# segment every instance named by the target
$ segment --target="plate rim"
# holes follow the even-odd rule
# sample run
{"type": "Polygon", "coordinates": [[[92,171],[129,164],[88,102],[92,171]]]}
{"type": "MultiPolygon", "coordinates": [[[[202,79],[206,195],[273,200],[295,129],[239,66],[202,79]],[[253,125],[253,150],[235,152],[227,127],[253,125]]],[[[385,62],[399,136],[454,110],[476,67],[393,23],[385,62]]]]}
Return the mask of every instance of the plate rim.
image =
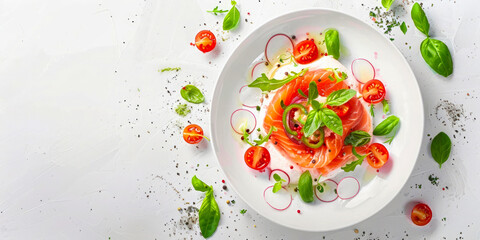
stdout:
{"type": "MultiPolygon", "coordinates": [[[[247,205],[264,218],[276,224],[292,229],[305,232],[329,232],[347,228],[365,221],[369,219],[380,212],[396,198],[405,186],[412,174],[413,170],[417,163],[424,137],[425,117],[425,112],[423,98],[418,81],[410,65],[400,50],[383,34],[378,30],[357,17],[336,9],[316,7],[312,7],[310,8],[303,8],[285,12],[279,15],[274,16],[268,19],[249,33],[241,41],[229,55],[217,77],[214,86],[214,91],[212,96],[212,100],[209,105],[210,109],[210,127],[209,132],[210,136],[214,136],[213,134],[215,130],[214,122],[212,120],[215,112],[213,107],[215,97],[219,94],[219,90],[220,76],[222,76],[225,70],[225,66],[231,61],[233,55],[237,53],[242,45],[253,35],[257,34],[258,31],[278,19],[290,15],[293,17],[298,14],[312,12],[312,13],[325,11],[343,15],[349,17],[373,30],[384,39],[386,39],[390,47],[401,56],[402,61],[408,66],[408,70],[415,80],[416,88],[416,92],[419,96],[420,102],[418,103],[422,113],[419,120],[422,125],[418,126],[421,131],[419,142],[416,149],[417,155],[407,176],[396,193],[380,207],[375,210],[366,218],[358,222],[327,230],[316,230],[305,228],[299,228],[285,224],[274,219],[264,215],[245,199],[238,191],[232,183],[230,186],[235,192],[247,205]]],[[[212,138],[212,142],[210,142],[215,159],[221,171],[227,180],[231,182],[228,176],[222,167],[217,153],[217,149],[214,143],[216,138],[212,138]]]]}

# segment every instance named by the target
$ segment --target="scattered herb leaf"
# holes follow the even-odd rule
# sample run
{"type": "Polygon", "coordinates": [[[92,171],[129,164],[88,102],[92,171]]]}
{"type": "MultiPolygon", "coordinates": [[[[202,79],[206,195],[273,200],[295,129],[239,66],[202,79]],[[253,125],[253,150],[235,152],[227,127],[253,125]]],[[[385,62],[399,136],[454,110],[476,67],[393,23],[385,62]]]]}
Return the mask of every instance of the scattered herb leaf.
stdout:
{"type": "Polygon", "coordinates": [[[449,50],[445,43],[439,40],[427,38],[420,44],[420,49],[422,56],[426,62],[434,71],[443,76],[446,77],[453,73],[453,63],[451,55],[449,50]]]}
{"type": "Polygon", "coordinates": [[[446,162],[448,159],[450,155],[451,149],[451,140],[447,134],[443,132],[439,132],[433,139],[430,148],[432,156],[437,163],[438,163],[440,168],[441,168],[442,164],[446,162]]]}
{"type": "Polygon", "coordinates": [[[216,6],[213,10],[209,11],[206,12],[212,13],[216,15],[223,13],[228,12],[228,10],[222,10],[218,9],[218,6],[216,6]]]}
{"type": "Polygon", "coordinates": [[[360,130],[355,130],[357,131],[353,131],[345,138],[344,143],[344,145],[350,145],[354,147],[357,147],[362,146],[367,144],[371,141],[371,137],[370,134],[364,131],[360,130]]]}
{"type": "Polygon", "coordinates": [[[401,23],[400,28],[404,35],[405,33],[406,35],[407,30],[407,26],[406,26],[405,22],[402,22],[402,25],[401,23]]]}
{"type": "Polygon", "coordinates": [[[204,102],[205,99],[203,94],[202,93],[196,86],[192,85],[185,85],[180,91],[182,98],[191,103],[199,104],[200,103],[204,102]]]}
{"type": "Polygon", "coordinates": [[[176,107],[175,111],[177,114],[183,117],[184,117],[190,113],[191,111],[189,107],[188,108],[187,104],[180,104],[176,107]]]}
{"type": "Polygon", "coordinates": [[[238,24],[240,20],[240,13],[237,7],[236,8],[236,3],[235,1],[231,1],[232,7],[227,14],[224,19],[223,24],[223,30],[230,30],[235,28],[238,24]]]}
{"type": "Polygon", "coordinates": [[[164,68],[158,71],[160,72],[164,72],[173,71],[178,71],[182,69],[179,67],[170,68],[172,67],[166,67],[168,68],[164,68]]]}
{"type": "Polygon", "coordinates": [[[429,37],[429,33],[430,25],[426,16],[425,13],[420,5],[421,4],[415,3],[412,8],[411,13],[411,17],[414,23],[418,30],[425,34],[428,38],[429,37]]]}
{"type": "Polygon", "coordinates": [[[388,12],[391,6],[395,0],[382,0],[382,6],[386,8],[386,12],[387,10],[388,12]]]}
{"type": "Polygon", "coordinates": [[[254,87],[259,88],[263,91],[269,91],[274,90],[281,87],[285,84],[295,79],[300,76],[301,76],[306,72],[308,71],[308,68],[306,68],[301,71],[297,73],[293,72],[293,71],[285,78],[281,80],[273,79],[275,78],[269,79],[268,78],[265,73],[262,73],[261,77],[258,78],[248,85],[248,87],[254,87]]]}

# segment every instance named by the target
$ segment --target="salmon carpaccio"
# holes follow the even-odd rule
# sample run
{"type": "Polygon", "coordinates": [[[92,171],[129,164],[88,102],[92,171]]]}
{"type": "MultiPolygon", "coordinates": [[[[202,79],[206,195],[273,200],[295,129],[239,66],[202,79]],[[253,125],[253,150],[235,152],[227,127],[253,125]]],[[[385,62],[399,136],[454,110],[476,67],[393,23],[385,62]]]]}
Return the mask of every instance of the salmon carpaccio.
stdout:
{"type": "MultiPolygon", "coordinates": [[[[355,97],[349,101],[350,109],[348,113],[342,117],[343,131],[343,135],[341,136],[324,127],[325,138],[324,145],[317,149],[313,149],[293,141],[288,137],[284,129],[282,121],[283,109],[281,106],[281,100],[287,106],[296,101],[303,98],[298,92],[298,88],[305,93],[308,93],[309,82],[316,81],[319,95],[324,97],[328,96],[331,92],[342,89],[347,89],[348,87],[343,81],[338,83],[330,80],[329,76],[334,77],[332,71],[324,69],[318,69],[316,70],[311,70],[281,87],[275,94],[272,100],[268,105],[264,122],[264,129],[268,132],[273,125],[279,130],[272,133],[270,140],[281,153],[291,161],[301,167],[305,168],[314,169],[325,176],[330,172],[343,166],[352,159],[353,155],[351,151],[351,146],[344,146],[344,139],[351,131],[358,130],[362,130],[371,133],[371,119],[368,112],[359,100],[355,97]]],[[[367,146],[355,148],[359,154],[365,154],[367,146]]]]}

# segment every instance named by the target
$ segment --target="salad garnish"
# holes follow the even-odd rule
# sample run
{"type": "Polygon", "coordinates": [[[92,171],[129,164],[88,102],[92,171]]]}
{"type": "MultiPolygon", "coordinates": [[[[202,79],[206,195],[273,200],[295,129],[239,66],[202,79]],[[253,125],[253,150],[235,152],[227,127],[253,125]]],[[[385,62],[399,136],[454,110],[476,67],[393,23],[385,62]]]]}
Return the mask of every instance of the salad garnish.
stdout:
{"type": "Polygon", "coordinates": [[[183,117],[184,117],[190,113],[191,111],[189,107],[188,108],[187,104],[180,104],[176,107],[175,111],[177,114],[183,117]]]}
{"type": "Polygon", "coordinates": [[[281,87],[287,83],[306,73],[308,70],[308,68],[306,68],[300,71],[301,72],[296,73],[292,71],[287,77],[281,80],[273,79],[275,78],[269,79],[264,72],[261,76],[248,85],[248,87],[254,87],[259,88],[263,91],[271,91],[281,87]]]}
{"type": "Polygon", "coordinates": [[[313,202],[314,199],[313,196],[314,191],[312,179],[310,172],[308,170],[301,174],[298,184],[298,190],[302,200],[305,202],[310,203],[308,202],[313,202]]]}
{"type": "Polygon", "coordinates": [[[398,125],[400,121],[401,120],[397,117],[393,115],[391,115],[380,123],[381,124],[377,125],[373,131],[373,135],[378,136],[384,136],[390,134],[398,125]]]}
{"type": "Polygon", "coordinates": [[[203,94],[202,93],[196,86],[192,85],[185,85],[180,91],[182,98],[191,103],[199,104],[200,103],[204,102],[205,99],[203,94]]]}
{"type": "Polygon", "coordinates": [[[243,216],[247,211],[246,209],[241,209],[240,212],[243,216]]]}
{"type": "Polygon", "coordinates": [[[286,180],[282,179],[279,175],[275,173],[273,176],[274,180],[276,181],[272,189],[273,193],[275,193],[279,191],[282,187],[283,182],[286,182],[286,180]]]}
{"type": "Polygon", "coordinates": [[[391,6],[395,0],[382,0],[382,6],[386,8],[386,12],[387,10],[388,12],[391,6]]]}
{"type": "Polygon", "coordinates": [[[411,11],[411,17],[416,27],[419,31],[423,33],[428,37],[429,37],[429,33],[430,25],[425,13],[420,5],[421,4],[415,3],[412,8],[411,11]]]}
{"type": "Polygon", "coordinates": [[[164,68],[160,70],[157,71],[161,72],[176,71],[180,71],[181,69],[181,67],[166,67],[168,68],[164,68]]]}
{"type": "Polygon", "coordinates": [[[371,142],[371,135],[368,133],[364,131],[360,130],[357,130],[352,132],[345,138],[344,143],[344,145],[350,145],[353,147],[357,147],[365,145],[371,142]]]}
{"type": "Polygon", "coordinates": [[[445,163],[448,159],[450,155],[451,149],[451,141],[449,137],[446,133],[442,132],[440,132],[433,138],[430,149],[431,151],[432,156],[437,163],[438,163],[440,168],[441,168],[442,164],[445,163]]]}
{"type": "Polygon", "coordinates": [[[206,11],[215,15],[217,15],[223,13],[228,12],[228,10],[223,10],[217,9],[220,7],[216,6],[213,10],[209,11],[206,11]]]}
{"type": "Polygon", "coordinates": [[[405,22],[402,22],[402,25],[401,23],[400,28],[404,35],[405,33],[406,35],[407,30],[407,26],[406,26],[405,22]]]}
{"type": "Polygon", "coordinates": [[[325,32],[325,46],[326,44],[328,54],[333,56],[336,60],[337,59],[340,57],[340,43],[339,34],[337,30],[333,29],[330,29],[325,32]]]}
{"type": "MultiPolygon", "coordinates": [[[[259,139],[260,140],[254,140],[254,142],[255,142],[257,146],[267,142],[269,139],[271,135],[274,131],[277,131],[277,128],[274,126],[272,126],[269,131],[269,133],[265,136],[262,137],[260,134],[259,139]]],[[[246,130],[244,133],[244,137],[246,132],[246,130]]]]}
{"type": "Polygon", "coordinates": [[[389,114],[390,112],[389,103],[388,105],[388,100],[384,99],[385,100],[382,100],[383,109],[383,113],[385,114],[389,114]]]}
{"type": "Polygon", "coordinates": [[[240,13],[237,7],[236,6],[236,1],[231,1],[232,7],[228,12],[224,19],[223,24],[223,30],[230,30],[235,28],[238,24],[240,20],[240,13]]]}
{"type": "Polygon", "coordinates": [[[346,172],[350,172],[355,170],[356,166],[357,166],[362,164],[364,159],[365,159],[366,155],[359,155],[356,151],[354,146],[352,146],[352,153],[356,158],[357,156],[357,160],[350,162],[352,163],[346,164],[344,167],[340,168],[346,172]]]}
{"type": "Polygon", "coordinates": [[[202,236],[207,238],[213,235],[217,228],[220,218],[220,211],[216,201],[215,200],[213,192],[213,187],[206,184],[195,176],[193,176],[192,181],[193,186],[197,191],[206,192],[206,194],[199,211],[199,224],[202,236]]]}

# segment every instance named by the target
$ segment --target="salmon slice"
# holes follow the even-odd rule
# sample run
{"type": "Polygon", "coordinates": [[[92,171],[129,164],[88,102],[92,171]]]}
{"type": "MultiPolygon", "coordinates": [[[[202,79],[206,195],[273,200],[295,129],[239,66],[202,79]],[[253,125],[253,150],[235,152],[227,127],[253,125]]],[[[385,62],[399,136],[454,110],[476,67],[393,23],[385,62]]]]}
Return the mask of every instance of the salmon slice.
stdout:
{"type": "Polygon", "coordinates": [[[320,96],[327,96],[334,91],[349,88],[344,82],[337,83],[329,79],[329,75],[333,77],[333,72],[325,69],[310,70],[303,76],[297,78],[286,84],[277,91],[267,108],[266,116],[264,120],[264,129],[268,132],[273,125],[279,130],[272,133],[270,140],[281,153],[297,165],[306,168],[318,169],[323,173],[329,173],[334,167],[338,169],[339,164],[347,161],[351,159],[352,154],[348,147],[343,146],[344,139],[352,130],[367,129],[371,132],[371,120],[363,106],[357,98],[353,98],[349,101],[351,109],[347,115],[342,118],[343,132],[345,133],[341,136],[332,132],[329,128],[324,128],[325,136],[325,144],[321,147],[316,149],[312,149],[302,144],[292,140],[285,132],[282,121],[283,109],[281,106],[281,100],[287,106],[297,101],[304,99],[298,92],[299,88],[303,93],[308,93],[309,82],[315,81],[320,96]]]}

